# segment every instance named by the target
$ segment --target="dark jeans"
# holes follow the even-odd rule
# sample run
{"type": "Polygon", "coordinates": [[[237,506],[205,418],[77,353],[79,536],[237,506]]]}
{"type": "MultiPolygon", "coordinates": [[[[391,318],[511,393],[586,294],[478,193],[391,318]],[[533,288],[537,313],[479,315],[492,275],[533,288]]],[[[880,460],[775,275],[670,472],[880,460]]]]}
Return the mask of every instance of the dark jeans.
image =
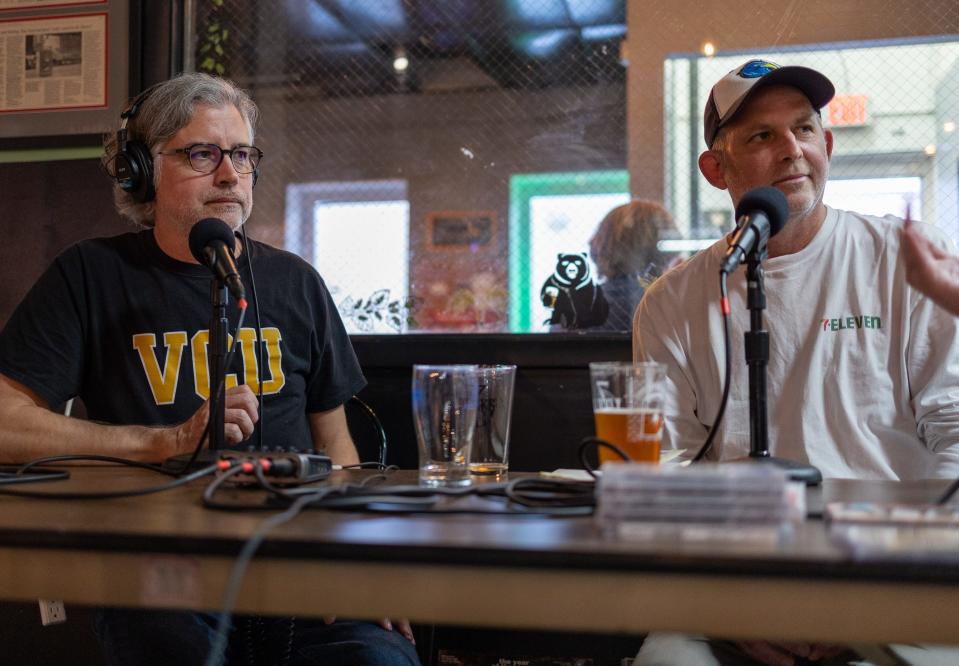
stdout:
{"type": "MultiPolygon", "coordinates": [[[[234,616],[224,664],[273,666],[287,663],[291,666],[321,665],[330,666],[419,666],[420,662],[412,644],[397,631],[388,631],[373,623],[344,621],[327,625],[320,619],[277,617],[234,616]]],[[[115,666],[202,666],[211,647],[218,617],[213,614],[188,612],[120,609],[97,609],[94,620],[96,633],[108,662],[115,666]]]]}

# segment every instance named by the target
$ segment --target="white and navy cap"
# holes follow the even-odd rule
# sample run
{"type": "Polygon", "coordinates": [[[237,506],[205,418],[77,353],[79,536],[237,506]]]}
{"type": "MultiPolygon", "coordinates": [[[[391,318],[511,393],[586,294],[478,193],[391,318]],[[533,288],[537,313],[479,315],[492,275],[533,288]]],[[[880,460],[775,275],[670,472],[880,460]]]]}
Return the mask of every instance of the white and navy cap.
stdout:
{"type": "Polygon", "coordinates": [[[704,113],[704,136],[707,146],[711,147],[720,128],[729,123],[750,96],[762,88],[771,85],[784,85],[796,88],[805,94],[814,108],[818,111],[830,101],[835,94],[835,88],[828,78],[816,70],[799,66],[790,66],[782,67],[766,60],[750,60],[738,68],[731,71],[718,81],[711,90],[704,113]]]}

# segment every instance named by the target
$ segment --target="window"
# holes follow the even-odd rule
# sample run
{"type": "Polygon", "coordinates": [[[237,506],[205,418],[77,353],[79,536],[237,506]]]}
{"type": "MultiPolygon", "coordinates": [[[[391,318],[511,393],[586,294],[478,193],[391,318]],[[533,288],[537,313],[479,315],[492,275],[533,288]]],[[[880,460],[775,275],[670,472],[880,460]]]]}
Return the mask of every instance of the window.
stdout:
{"type": "MultiPolygon", "coordinates": [[[[834,152],[824,199],[828,205],[868,214],[904,216],[908,201],[913,218],[934,223],[955,240],[959,240],[959,190],[957,181],[959,94],[955,73],[959,70],[959,40],[933,38],[905,43],[876,42],[841,45],[794,47],[787,51],[764,50],[756,53],[775,62],[810,66],[828,75],[836,86],[837,97],[823,112],[823,123],[834,135],[834,152]]],[[[667,115],[667,199],[687,238],[717,238],[733,224],[729,194],[711,187],[699,173],[694,160],[704,148],[701,113],[713,82],[749,58],[748,52],[720,57],[691,56],[671,59],[664,66],[667,108],[675,112],[667,115]]]]}
{"type": "Polygon", "coordinates": [[[923,220],[922,207],[922,180],[918,177],[898,178],[834,179],[827,182],[823,200],[829,205],[839,209],[850,210],[869,215],[882,216],[890,214],[905,218],[907,206],[912,219],[923,220]]]}
{"type": "MultiPolygon", "coordinates": [[[[228,76],[250,90],[262,110],[256,141],[266,154],[250,227],[269,242],[280,242],[318,266],[339,304],[370,306],[369,296],[389,288],[388,303],[406,309],[403,332],[531,332],[548,330],[530,323],[543,281],[553,270],[556,251],[571,242],[580,250],[590,231],[576,220],[577,237],[550,244],[547,231],[537,231],[531,245],[549,254],[531,269],[528,237],[522,266],[511,243],[511,176],[518,174],[623,172],[626,166],[626,71],[620,52],[626,29],[626,0],[472,2],[424,1],[232,3],[196,1],[197,68],[228,76]],[[392,181],[403,181],[403,192],[381,191],[392,181]],[[527,276],[521,283],[513,280],[517,269],[527,276]]],[[[589,195],[570,180],[542,196],[589,195]]],[[[606,202],[580,214],[594,226],[605,213],[606,202]]],[[[377,318],[372,333],[394,331],[377,318]]],[[[624,197],[629,188],[624,175],[615,191],[624,197]]],[[[360,331],[355,318],[349,330],[360,331]]]]}
{"type": "Polygon", "coordinates": [[[311,262],[324,279],[349,333],[402,333],[408,329],[409,204],[406,200],[406,184],[401,181],[296,184],[288,187],[288,216],[286,245],[311,262]]]}
{"type": "MultiPolygon", "coordinates": [[[[404,332],[547,332],[540,292],[560,252],[580,253],[604,210],[629,197],[662,202],[676,223],[655,245],[664,253],[692,253],[733,227],[729,194],[711,187],[698,172],[697,159],[702,149],[702,111],[712,82],[753,55],[818,68],[835,81],[840,98],[823,116],[836,137],[827,202],[870,212],[903,213],[903,199],[913,197],[913,213],[959,240],[959,15],[953,2],[894,0],[861,19],[861,8],[852,0],[810,0],[800,8],[736,7],[734,12],[709,3],[633,2],[618,0],[471,2],[445,1],[229,3],[196,0],[196,68],[229,76],[251,91],[263,111],[256,142],[267,152],[251,227],[268,242],[282,244],[315,262],[336,291],[337,302],[368,305],[371,294],[389,289],[387,306],[407,307],[404,332]],[[364,224],[374,218],[362,242],[330,236],[334,249],[316,246],[319,235],[364,224]],[[706,39],[713,41],[719,55],[701,55],[706,39]],[[405,274],[398,262],[401,250],[406,252],[405,274]]],[[[378,319],[373,331],[395,330],[378,319]]]]}
{"type": "MultiPolygon", "coordinates": [[[[589,253],[588,243],[603,217],[613,208],[628,202],[628,174],[623,171],[539,174],[516,175],[511,180],[511,205],[510,306],[510,331],[515,332],[546,332],[551,329],[545,322],[550,318],[551,310],[543,304],[539,295],[544,283],[556,270],[559,254],[589,253]]],[[[592,279],[597,279],[595,264],[587,257],[592,279]]]]}

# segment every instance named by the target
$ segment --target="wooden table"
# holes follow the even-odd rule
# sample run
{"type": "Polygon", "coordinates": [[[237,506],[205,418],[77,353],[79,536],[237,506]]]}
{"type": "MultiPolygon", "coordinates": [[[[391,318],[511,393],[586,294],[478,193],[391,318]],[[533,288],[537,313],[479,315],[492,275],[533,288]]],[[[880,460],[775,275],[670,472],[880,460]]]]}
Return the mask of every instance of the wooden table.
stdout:
{"type": "MultiPolygon", "coordinates": [[[[892,557],[857,558],[833,542],[820,519],[799,524],[790,540],[758,546],[668,540],[625,542],[604,537],[591,518],[450,515],[400,515],[310,510],[269,534],[247,572],[238,605],[238,611],[360,617],[404,617],[429,623],[612,632],[683,631],[735,638],[753,637],[855,642],[959,642],[959,558],[905,560],[892,557]]],[[[199,499],[206,480],[170,491],[138,498],[90,501],[0,497],[0,596],[12,600],[51,598],[81,604],[216,609],[220,604],[235,554],[268,512],[228,512],[205,509],[199,499]]],[[[28,486],[36,491],[133,488],[162,483],[165,478],[146,471],[109,467],[73,467],[71,480],[28,486]]],[[[809,498],[812,507],[834,498],[867,497],[929,501],[945,486],[935,482],[910,484],[831,481],[809,498]]],[[[389,482],[413,482],[415,473],[399,471],[389,482]]],[[[335,473],[332,483],[355,477],[355,473],[335,473]]]]}

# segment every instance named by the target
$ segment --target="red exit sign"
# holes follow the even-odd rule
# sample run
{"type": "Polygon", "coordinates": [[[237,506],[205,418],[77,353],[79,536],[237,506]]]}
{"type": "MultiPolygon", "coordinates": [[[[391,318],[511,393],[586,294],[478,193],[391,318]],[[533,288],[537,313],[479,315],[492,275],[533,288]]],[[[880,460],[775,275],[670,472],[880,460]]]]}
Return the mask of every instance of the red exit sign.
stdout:
{"type": "Polygon", "coordinates": [[[868,99],[866,95],[836,95],[829,103],[828,107],[829,123],[833,126],[861,126],[867,123],[866,107],[868,99]]]}

